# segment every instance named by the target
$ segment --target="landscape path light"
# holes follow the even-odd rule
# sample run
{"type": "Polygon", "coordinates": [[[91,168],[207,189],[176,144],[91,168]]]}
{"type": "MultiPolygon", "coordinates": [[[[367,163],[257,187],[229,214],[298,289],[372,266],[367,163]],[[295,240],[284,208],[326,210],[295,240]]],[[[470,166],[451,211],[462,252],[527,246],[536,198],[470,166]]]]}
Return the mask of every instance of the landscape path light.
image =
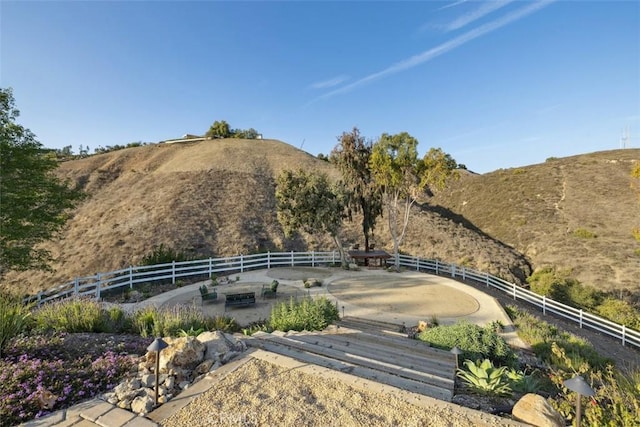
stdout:
{"type": "Polygon", "coordinates": [[[146,349],[151,352],[156,352],[156,357],[155,380],[155,405],[157,406],[158,402],[159,382],[159,376],[160,352],[165,348],[169,346],[162,338],[156,338],[146,349]]]}
{"type": "Polygon", "coordinates": [[[580,376],[575,376],[572,378],[564,381],[563,383],[568,389],[577,393],[576,406],[576,426],[580,427],[581,419],[581,395],[590,396],[594,396],[595,392],[584,379],[580,376]]]}
{"type": "Polygon", "coordinates": [[[450,351],[451,353],[455,355],[456,363],[456,370],[459,369],[459,360],[458,362],[459,355],[463,353],[463,352],[456,344],[450,351]]]}

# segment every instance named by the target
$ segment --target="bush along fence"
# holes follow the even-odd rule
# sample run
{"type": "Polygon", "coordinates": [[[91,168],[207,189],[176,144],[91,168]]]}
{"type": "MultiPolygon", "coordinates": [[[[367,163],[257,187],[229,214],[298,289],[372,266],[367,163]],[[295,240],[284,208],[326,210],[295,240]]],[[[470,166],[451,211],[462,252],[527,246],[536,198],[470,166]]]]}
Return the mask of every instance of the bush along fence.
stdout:
{"type": "MultiPolygon", "coordinates": [[[[41,292],[24,300],[39,305],[49,301],[75,296],[85,296],[100,299],[102,294],[125,287],[132,289],[136,284],[173,283],[183,278],[204,279],[254,270],[298,266],[314,267],[340,265],[339,252],[291,252],[273,252],[189,261],[134,267],[78,278],[49,290],[41,292]]],[[[428,260],[400,254],[400,265],[409,269],[473,282],[502,291],[517,300],[521,300],[539,308],[543,314],[552,313],[578,324],[580,328],[588,328],[610,336],[621,341],[623,346],[630,345],[640,350],[640,332],[597,316],[552,300],[494,276],[468,268],[435,260],[428,260]]]]}

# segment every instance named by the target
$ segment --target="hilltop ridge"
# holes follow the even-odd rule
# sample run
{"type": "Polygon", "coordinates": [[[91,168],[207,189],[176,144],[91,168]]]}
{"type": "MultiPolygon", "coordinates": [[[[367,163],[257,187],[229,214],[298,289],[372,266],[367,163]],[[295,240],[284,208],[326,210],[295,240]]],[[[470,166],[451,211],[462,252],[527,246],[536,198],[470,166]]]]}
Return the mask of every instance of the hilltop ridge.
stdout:
{"type": "MultiPolygon", "coordinates": [[[[135,265],[156,246],[162,244],[201,257],[232,255],[285,250],[332,250],[332,243],[327,236],[302,235],[286,239],[276,217],[275,179],[282,170],[300,168],[325,172],[335,179],[339,176],[333,165],[281,141],[225,139],[176,144],[158,144],[120,150],[62,163],[57,173],[83,188],[90,195],[74,212],[60,237],[44,244],[60,260],[51,265],[56,271],[9,273],[3,286],[19,286],[23,292],[49,288],[72,278],[135,265]]],[[[637,196],[629,186],[629,174],[633,158],[640,158],[640,150],[624,150],[555,160],[543,164],[480,175],[470,173],[415,208],[402,251],[413,255],[465,265],[522,284],[534,267],[552,262],[564,267],[582,266],[578,273],[588,272],[599,280],[608,276],[607,288],[634,287],[632,278],[640,269],[631,232],[639,211],[637,196]],[[581,227],[594,231],[598,238],[576,240],[566,231],[581,227]],[[587,215],[578,209],[588,198],[592,194],[587,215]],[[620,214],[611,219],[611,204],[620,214]],[[589,183],[582,175],[590,174],[589,183]],[[618,188],[614,195],[608,188],[618,188]]],[[[373,240],[378,248],[392,249],[385,218],[380,218],[373,240]]],[[[345,223],[345,245],[361,241],[358,222],[345,223]]]]}

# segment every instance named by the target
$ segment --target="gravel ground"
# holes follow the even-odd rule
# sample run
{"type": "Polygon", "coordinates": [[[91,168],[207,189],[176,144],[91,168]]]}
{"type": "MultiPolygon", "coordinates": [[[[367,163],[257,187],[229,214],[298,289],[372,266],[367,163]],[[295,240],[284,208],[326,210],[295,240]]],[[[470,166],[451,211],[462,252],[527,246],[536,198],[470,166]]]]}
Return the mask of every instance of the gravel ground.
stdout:
{"type": "Polygon", "coordinates": [[[233,426],[418,426],[441,427],[491,426],[495,427],[521,425],[510,420],[475,411],[461,410],[457,406],[441,402],[427,408],[409,403],[397,396],[355,388],[335,378],[314,375],[283,367],[261,360],[253,359],[225,377],[213,387],[195,399],[191,403],[162,422],[162,427],[233,426]]]}

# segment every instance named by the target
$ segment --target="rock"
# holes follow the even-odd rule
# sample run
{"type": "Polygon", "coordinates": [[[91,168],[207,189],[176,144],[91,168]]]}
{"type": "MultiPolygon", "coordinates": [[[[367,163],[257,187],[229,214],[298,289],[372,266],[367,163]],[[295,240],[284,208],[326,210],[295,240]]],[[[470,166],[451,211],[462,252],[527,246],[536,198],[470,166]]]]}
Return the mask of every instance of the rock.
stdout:
{"type": "Polygon", "coordinates": [[[512,414],[515,419],[532,425],[538,427],[563,427],[566,423],[564,419],[542,396],[531,393],[527,393],[513,406],[512,414]]]}
{"type": "Polygon", "coordinates": [[[222,358],[222,363],[225,364],[232,360],[232,359],[236,357],[241,353],[234,351],[230,351],[226,353],[225,353],[222,358]]]}
{"type": "Polygon", "coordinates": [[[418,323],[417,330],[418,332],[422,332],[426,330],[428,328],[428,324],[426,321],[420,320],[418,323]]]}
{"type": "Polygon", "coordinates": [[[214,364],[214,360],[210,359],[206,359],[200,364],[195,368],[194,373],[197,375],[204,374],[208,372],[213,364],[214,364]]]}
{"type": "MultiPolygon", "coordinates": [[[[160,352],[159,373],[171,373],[172,369],[177,372],[186,369],[191,370],[201,362],[204,357],[205,347],[196,337],[182,337],[176,338],[168,337],[163,339],[169,346],[160,352]]],[[[145,366],[148,368],[155,367],[156,359],[156,352],[148,352],[145,357],[146,361],[145,366]]]]}
{"type": "Polygon", "coordinates": [[[190,384],[190,382],[188,381],[183,381],[178,384],[178,388],[182,390],[189,388],[190,384]]]}
{"type": "Polygon", "coordinates": [[[156,378],[155,374],[145,374],[147,375],[143,375],[140,379],[140,382],[142,387],[154,387],[156,378]]]}
{"type": "Polygon", "coordinates": [[[209,359],[215,359],[216,355],[223,354],[231,350],[235,349],[235,342],[231,340],[221,331],[215,331],[211,332],[207,331],[197,336],[197,340],[205,346],[204,358],[209,359]]]}
{"type": "Polygon", "coordinates": [[[131,408],[131,400],[129,399],[126,399],[119,401],[116,406],[122,409],[130,410],[131,408]]]}
{"type": "Polygon", "coordinates": [[[172,390],[175,386],[176,381],[175,377],[169,375],[163,383],[166,388],[170,390],[172,390]]]}
{"type": "Polygon", "coordinates": [[[149,413],[153,408],[155,403],[153,398],[146,396],[139,396],[134,399],[131,403],[131,410],[135,413],[142,415],[149,413]]]}

